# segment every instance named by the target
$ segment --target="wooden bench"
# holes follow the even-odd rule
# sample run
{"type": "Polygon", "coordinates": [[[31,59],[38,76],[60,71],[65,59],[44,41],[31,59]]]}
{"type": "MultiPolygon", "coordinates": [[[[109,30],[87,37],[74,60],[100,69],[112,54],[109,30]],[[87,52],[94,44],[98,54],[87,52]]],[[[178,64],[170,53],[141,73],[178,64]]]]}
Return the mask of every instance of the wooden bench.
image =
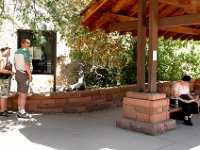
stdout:
{"type": "Polygon", "coordinates": [[[178,107],[170,106],[169,111],[170,117],[171,119],[182,120],[184,119],[182,109],[182,107],[178,107]]]}
{"type": "Polygon", "coordinates": [[[174,107],[170,106],[169,112],[172,113],[174,113],[182,110],[182,107],[174,107]]]}

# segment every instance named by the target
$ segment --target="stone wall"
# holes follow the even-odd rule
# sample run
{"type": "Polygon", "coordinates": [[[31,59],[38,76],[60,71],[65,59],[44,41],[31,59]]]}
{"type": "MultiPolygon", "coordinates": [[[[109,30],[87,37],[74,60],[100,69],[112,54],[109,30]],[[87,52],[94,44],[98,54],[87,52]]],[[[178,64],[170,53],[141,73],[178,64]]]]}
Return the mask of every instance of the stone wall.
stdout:
{"type": "MultiPolygon", "coordinates": [[[[33,94],[32,96],[28,96],[27,101],[26,107],[28,111],[33,112],[57,113],[75,113],[88,112],[100,110],[122,106],[122,100],[124,96],[125,96],[127,91],[136,91],[136,86],[134,85],[132,86],[127,86],[110,88],[100,89],[91,90],[79,91],[75,91],[63,93],[53,93],[49,95],[43,95],[33,94]]],[[[9,97],[8,105],[9,109],[16,110],[17,110],[18,106],[17,105],[17,95],[14,96],[10,98],[9,97]]]]}
{"type": "MultiPolygon", "coordinates": [[[[28,96],[27,101],[26,107],[28,111],[33,112],[55,113],[75,113],[88,112],[106,109],[110,108],[121,107],[122,105],[122,101],[128,91],[137,91],[137,89],[135,85],[129,85],[131,86],[126,86],[109,88],[99,89],[80,91],[74,91],[63,93],[55,93],[44,95],[46,94],[33,94],[32,96],[28,96]]],[[[166,93],[167,97],[169,97],[171,88],[174,82],[163,82],[157,84],[159,93],[166,93]]],[[[17,95],[10,97],[8,101],[8,105],[9,109],[13,110],[17,110],[18,106],[17,105],[17,95]]],[[[196,80],[191,83],[191,90],[198,94],[198,91],[200,95],[200,80],[196,80]]]]}

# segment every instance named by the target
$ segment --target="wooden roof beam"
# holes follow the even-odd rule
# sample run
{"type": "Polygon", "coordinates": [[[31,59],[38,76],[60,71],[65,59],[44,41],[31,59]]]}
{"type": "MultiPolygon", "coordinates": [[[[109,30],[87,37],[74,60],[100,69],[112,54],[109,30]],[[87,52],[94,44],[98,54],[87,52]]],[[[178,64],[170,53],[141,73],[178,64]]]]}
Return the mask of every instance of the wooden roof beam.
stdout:
{"type": "Polygon", "coordinates": [[[128,15],[131,16],[135,15],[136,14],[137,14],[138,9],[138,5],[136,4],[135,6],[134,4],[128,12],[128,15]]]}
{"type": "MultiPolygon", "coordinates": [[[[111,7],[112,5],[110,4],[114,4],[118,2],[119,1],[121,0],[99,0],[97,1],[98,0],[94,1],[86,8],[88,9],[84,9],[86,10],[82,12],[81,15],[83,15],[84,21],[86,21],[92,16],[96,13],[99,11],[97,10],[99,10],[105,6],[109,4],[111,7]]],[[[107,11],[106,9],[105,11],[107,11]]]]}
{"type": "MultiPolygon", "coordinates": [[[[167,26],[169,27],[164,26],[166,27],[162,26],[164,27],[159,27],[159,30],[166,31],[168,31],[178,33],[190,34],[195,35],[200,35],[200,30],[198,29],[193,28],[189,27],[179,26],[169,26],[171,27],[167,26]]],[[[133,29],[131,28],[136,28],[137,30],[137,24],[134,23],[137,22],[137,21],[134,22],[132,22],[128,23],[130,22],[123,23],[119,23],[113,27],[110,27],[110,28],[109,32],[118,31],[119,31],[119,30],[119,29],[123,27],[124,29],[123,31],[131,31],[133,29]],[[124,28],[125,26],[126,28],[124,28]]],[[[120,30],[121,32],[123,30],[120,30]]]]}
{"type": "MultiPolygon", "coordinates": [[[[199,25],[200,23],[200,13],[198,14],[185,15],[181,16],[169,17],[160,18],[158,22],[159,22],[159,26],[164,27],[169,26],[180,25],[178,26],[187,25],[199,25]]],[[[134,21],[133,21],[117,23],[110,24],[109,27],[110,32],[117,31],[122,31],[133,30],[137,30],[137,20],[136,20],[134,21]]],[[[148,26],[149,21],[147,19],[146,24],[147,22],[147,28],[148,26]]]]}
{"type": "Polygon", "coordinates": [[[186,12],[191,13],[199,13],[200,11],[200,0],[159,0],[160,2],[165,3],[169,5],[171,5],[184,9],[186,12]]]}
{"type": "Polygon", "coordinates": [[[127,16],[115,14],[113,13],[108,12],[104,14],[107,15],[109,18],[110,16],[110,19],[116,22],[116,21],[119,22],[123,22],[134,21],[138,19],[136,18],[127,16]]]}
{"type": "Polygon", "coordinates": [[[198,24],[199,26],[200,22],[200,13],[196,13],[198,14],[185,15],[172,17],[168,17],[160,18],[159,21],[159,26],[165,26],[180,25],[194,25],[198,24]]]}
{"type": "Polygon", "coordinates": [[[109,32],[120,31],[128,31],[137,30],[138,25],[138,21],[137,20],[135,21],[125,22],[117,23],[113,23],[109,24],[109,32]]]}
{"type": "Polygon", "coordinates": [[[196,35],[200,35],[200,30],[198,29],[193,28],[189,27],[179,26],[172,26],[168,27],[159,27],[159,30],[161,30],[173,32],[180,33],[189,34],[196,35]]]}
{"type": "Polygon", "coordinates": [[[97,28],[101,28],[104,24],[108,23],[121,22],[126,22],[133,21],[137,20],[137,18],[125,16],[123,15],[119,15],[108,12],[106,13],[105,13],[99,18],[101,19],[99,19],[95,22],[95,26],[94,29],[97,28]]]}
{"type": "Polygon", "coordinates": [[[95,3],[91,3],[88,8],[89,9],[85,9],[87,10],[81,13],[82,15],[83,13],[84,19],[85,20],[86,20],[90,17],[99,9],[109,1],[110,0],[99,0],[97,3],[95,0],[95,3]]]}
{"type": "Polygon", "coordinates": [[[115,4],[112,8],[112,12],[115,13],[120,12],[120,11],[125,9],[131,6],[136,2],[132,0],[120,0],[119,2],[115,4]]]}

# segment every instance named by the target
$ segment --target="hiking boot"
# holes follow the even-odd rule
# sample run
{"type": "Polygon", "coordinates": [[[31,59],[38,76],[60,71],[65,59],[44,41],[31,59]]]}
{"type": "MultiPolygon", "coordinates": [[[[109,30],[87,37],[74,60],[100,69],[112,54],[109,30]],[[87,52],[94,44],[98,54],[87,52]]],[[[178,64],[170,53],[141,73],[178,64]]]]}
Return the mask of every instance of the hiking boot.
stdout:
{"type": "Polygon", "coordinates": [[[193,126],[193,122],[192,124],[191,120],[185,120],[183,123],[184,125],[193,126]]]}
{"type": "Polygon", "coordinates": [[[7,110],[4,111],[9,114],[10,115],[11,114],[15,114],[11,111],[7,110]]]}
{"type": "Polygon", "coordinates": [[[23,113],[23,114],[19,112],[17,112],[17,117],[20,118],[28,119],[32,118],[32,115],[31,115],[27,113],[23,113]]]}
{"type": "Polygon", "coordinates": [[[0,116],[9,117],[11,116],[5,111],[4,112],[0,112],[0,116]]]}

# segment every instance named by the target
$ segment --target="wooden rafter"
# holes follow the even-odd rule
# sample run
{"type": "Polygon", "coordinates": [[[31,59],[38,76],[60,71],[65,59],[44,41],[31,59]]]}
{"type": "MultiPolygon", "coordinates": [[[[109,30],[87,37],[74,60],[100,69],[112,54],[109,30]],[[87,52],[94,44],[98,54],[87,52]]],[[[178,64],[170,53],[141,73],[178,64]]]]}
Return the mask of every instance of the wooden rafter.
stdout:
{"type": "MultiPolygon", "coordinates": [[[[189,34],[199,34],[199,29],[192,28],[188,27],[184,27],[184,25],[193,25],[200,24],[200,14],[190,14],[192,15],[187,15],[172,17],[168,17],[160,18],[159,21],[159,29],[167,31],[168,30],[170,30],[172,32],[182,33],[189,34]],[[175,29],[178,27],[180,29],[175,29]]],[[[134,21],[133,21],[117,23],[110,24],[110,32],[117,31],[126,31],[137,30],[137,18],[133,18],[136,20],[134,21]]],[[[149,21],[147,19],[147,25],[149,21]]]]}
{"type": "Polygon", "coordinates": [[[115,13],[119,12],[123,9],[125,9],[129,7],[135,3],[135,1],[133,0],[120,0],[119,2],[115,4],[112,8],[112,12],[115,13]]]}
{"type": "Polygon", "coordinates": [[[159,25],[161,26],[165,26],[180,25],[193,25],[198,24],[196,25],[200,24],[200,13],[196,14],[186,15],[171,17],[167,17],[161,18],[159,20],[159,25]]]}
{"type": "Polygon", "coordinates": [[[130,21],[132,22],[127,22],[115,23],[111,23],[109,26],[109,30],[110,32],[119,31],[128,31],[137,30],[138,25],[137,22],[138,21],[130,21]]]}
{"type": "Polygon", "coordinates": [[[187,39],[188,37],[188,35],[186,34],[182,34],[184,35],[180,36],[180,39],[183,40],[187,39]]]}
{"type": "Polygon", "coordinates": [[[133,16],[133,15],[137,14],[138,9],[138,5],[136,4],[134,5],[129,9],[128,14],[129,16],[133,16]]]}
{"type": "Polygon", "coordinates": [[[200,0],[158,0],[163,3],[164,3],[178,7],[179,7],[185,10],[186,12],[191,13],[199,13],[200,11],[200,0]]]}
{"type": "MultiPolygon", "coordinates": [[[[138,28],[138,0],[94,0],[81,14],[83,17],[83,22],[82,20],[83,25],[88,26],[92,30],[97,28],[101,28],[108,32],[118,31],[121,32],[137,32],[138,28]]],[[[200,0],[158,0],[159,4],[159,13],[158,28],[160,32],[161,30],[162,35],[166,33],[168,35],[185,38],[189,37],[193,37],[197,38],[200,34],[199,29],[200,31],[200,0]]],[[[147,33],[149,29],[149,20],[150,0],[146,0],[146,17],[147,33]]]]}
{"type": "MultiPolygon", "coordinates": [[[[170,26],[166,27],[159,27],[159,30],[172,32],[179,33],[187,34],[198,35],[200,34],[200,29],[190,28],[192,27],[178,26],[170,26]]],[[[128,23],[129,22],[124,23],[112,24],[109,31],[111,32],[116,31],[130,31],[134,28],[137,29],[137,24],[135,24],[138,21],[135,21],[135,23],[134,22],[128,23]],[[123,28],[123,30],[119,30],[123,27],[126,26],[126,28],[123,28]]]]}
{"type": "Polygon", "coordinates": [[[135,18],[127,16],[115,14],[108,12],[104,13],[100,18],[101,19],[98,19],[95,23],[95,28],[101,28],[104,24],[109,23],[124,22],[128,22],[137,20],[137,18],[135,18]]]}
{"type": "Polygon", "coordinates": [[[198,29],[193,28],[189,27],[179,26],[172,26],[168,27],[159,27],[159,30],[161,30],[173,32],[181,33],[186,34],[199,35],[200,34],[200,30],[198,29]]]}
{"type": "MultiPolygon", "coordinates": [[[[121,0],[97,0],[99,1],[95,1],[89,5],[90,6],[86,9],[87,10],[81,13],[83,15],[84,19],[84,21],[88,20],[88,18],[89,18],[95,14],[98,13],[99,10],[105,6],[109,5],[111,8],[112,4],[118,3],[117,2],[121,0]]],[[[106,9],[105,11],[107,11],[106,9]]]]}
{"type": "Polygon", "coordinates": [[[86,20],[90,17],[100,8],[108,2],[110,0],[99,0],[97,3],[95,0],[95,3],[90,4],[90,8],[89,6],[88,9],[82,13],[84,17],[84,20],[86,20]]]}

